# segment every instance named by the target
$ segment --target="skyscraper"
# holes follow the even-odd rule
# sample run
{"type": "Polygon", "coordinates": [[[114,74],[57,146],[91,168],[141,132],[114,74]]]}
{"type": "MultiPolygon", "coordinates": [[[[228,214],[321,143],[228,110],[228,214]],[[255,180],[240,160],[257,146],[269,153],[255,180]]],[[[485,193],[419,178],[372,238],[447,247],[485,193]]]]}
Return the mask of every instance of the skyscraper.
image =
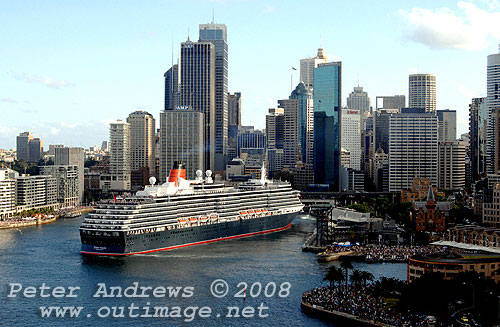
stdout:
{"type": "Polygon", "coordinates": [[[127,121],[130,125],[130,149],[131,171],[138,170],[146,167],[149,173],[146,179],[155,175],[155,120],[150,113],[143,111],[136,111],[128,115],[127,121]]]}
{"type": "Polygon", "coordinates": [[[270,108],[266,117],[266,125],[267,147],[269,149],[283,149],[284,145],[284,127],[285,129],[284,120],[284,108],[270,108]]]}
{"type": "Polygon", "coordinates": [[[224,170],[227,153],[228,139],[228,55],[227,32],[227,28],[225,24],[218,24],[213,23],[209,24],[199,24],[199,41],[211,42],[215,47],[215,159],[215,170],[220,172],[224,170]]]}
{"type": "Polygon", "coordinates": [[[439,126],[438,131],[439,136],[438,139],[440,141],[454,142],[456,139],[456,111],[447,109],[445,110],[437,110],[438,122],[439,126]]]}
{"type": "Polygon", "coordinates": [[[436,114],[432,112],[425,112],[425,108],[403,108],[401,113],[392,114],[389,118],[389,191],[394,192],[410,188],[415,177],[425,178],[429,178],[434,186],[438,184],[438,120],[436,114]]]}
{"type": "Polygon", "coordinates": [[[319,47],[316,57],[310,58],[300,59],[300,81],[304,83],[307,88],[311,89],[313,88],[314,74],[314,70],[319,64],[323,63],[327,63],[327,58],[324,53],[324,49],[319,47]]]}
{"type": "Polygon", "coordinates": [[[300,82],[290,96],[289,99],[279,101],[279,107],[284,109],[284,164],[290,168],[294,168],[298,161],[305,163],[312,163],[313,159],[313,93],[307,88],[303,82],[300,82]]]}
{"type": "Polygon", "coordinates": [[[41,139],[39,138],[34,138],[29,141],[29,157],[30,161],[34,162],[38,162],[43,156],[43,143],[41,139]]]}
{"type": "Polygon", "coordinates": [[[380,148],[384,151],[385,154],[389,153],[389,120],[391,115],[399,113],[401,111],[398,109],[378,109],[374,114],[374,124],[373,131],[374,129],[373,154],[380,148]]]}
{"type": "Polygon", "coordinates": [[[205,121],[203,113],[192,110],[175,109],[163,111],[160,115],[160,146],[161,150],[160,163],[160,181],[165,182],[175,161],[182,162],[185,166],[187,179],[194,179],[196,170],[200,170],[205,171],[205,152],[203,151],[204,143],[204,131],[205,121]]]}
{"type": "Polygon", "coordinates": [[[130,124],[119,120],[118,121],[110,123],[110,135],[109,133],[110,140],[109,144],[110,152],[110,161],[111,185],[111,189],[116,190],[131,190],[130,140],[130,124]]]}
{"type": "Polygon", "coordinates": [[[424,108],[428,112],[436,112],[436,76],[431,74],[410,74],[409,77],[409,108],[424,108]]]}
{"type": "Polygon", "coordinates": [[[233,94],[228,94],[228,140],[227,161],[231,160],[237,156],[237,140],[238,130],[241,125],[241,92],[236,92],[233,94]]]}
{"type": "Polygon", "coordinates": [[[241,126],[241,94],[240,92],[236,92],[233,94],[228,93],[228,126],[241,126]]]}
{"type": "Polygon", "coordinates": [[[452,190],[456,191],[461,190],[465,187],[465,176],[466,172],[465,169],[466,143],[462,141],[455,141],[449,142],[445,141],[443,142],[439,142],[438,149],[438,159],[439,157],[438,165],[439,169],[438,176],[438,188],[444,190],[452,190]]]}
{"type": "Polygon", "coordinates": [[[205,165],[204,169],[214,169],[215,151],[215,132],[216,128],[215,119],[215,46],[210,42],[193,42],[189,41],[181,43],[180,60],[179,108],[204,113],[204,155],[205,165]]]}
{"type": "Polygon", "coordinates": [[[55,150],[54,164],[58,166],[76,166],[77,173],[78,179],[78,200],[80,203],[83,201],[84,191],[84,148],[66,147],[56,147],[55,150]]]}
{"type": "Polygon", "coordinates": [[[164,75],[165,81],[165,99],[164,110],[172,110],[177,107],[179,100],[179,91],[178,87],[179,77],[178,64],[174,64],[164,75]]]}
{"type": "Polygon", "coordinates": [[[404,95],[396,95],[392,96],[377,96],[376,99],[375,108],[376,110],[381,109],[400,109],[406,107],[406,99],[404,95]]]}
{"type": "Polygon", "coordinates": [[[486,98],[473,98],[471,103],[469,106],[469,130],[470,144],[468,152],[471,163],[471,168],[472,178],[474,181],[478,179],[480,175],[486,172],[486,167],[487,151],[486,153],[487,140],[488,118],[489,116],[486,103],[486,98]]]}
{"type": "Polygon", "coordinates": [[[352,168],[356,170],[361,170],[361,146],[360,125],[361,119],[360,110],[355,110],[348,108],[344,108],[346,109],[342,109],[341,116],[341,142],[342,148],[346,149],[350,154],[350,162],[348,167],[352,168]]]}
{"type": "Polygon", "coordinates": [[[363,87],[358,86],[354,87],[354,91],[350,93],[347,99],[347,106],[349,109],[358,110],[362,117],[367,117],[371,115],[370,100],[367,92],[363,91],[363,87]]]}
{"type": "Polygon", "coordinates": [[[21,160],[28,161],[30,160],[29,154],[30,154],[29,142],[33,139],[33,134],[30,132],[23,132],[18,135],[16,139],[17,149],[17,160],[21,160]]]}
{"type": "Polygon", "coordinates": [[[500,45],[499,47],[499,53],[489,55],[487,58],[487,96],[486,101],[489,114],[490,115],[488,133],[488,145],[490,157],[489,167],[488,172],[497,173],[500,169],[500,149],[499,134],[500,126],[495,122],[499,121],[498,117],[495,117],[495,111],[500,108],[500,45]]]}
{"type": "Polygon", "coordinates": [[[314,173],[314,183],[319,184],[328,184],[331,191],[340,191],[340,137],[341,123],[340,119],[341,103],[341,62],[331,62],[320,64],[314,70],[314,173]]]}

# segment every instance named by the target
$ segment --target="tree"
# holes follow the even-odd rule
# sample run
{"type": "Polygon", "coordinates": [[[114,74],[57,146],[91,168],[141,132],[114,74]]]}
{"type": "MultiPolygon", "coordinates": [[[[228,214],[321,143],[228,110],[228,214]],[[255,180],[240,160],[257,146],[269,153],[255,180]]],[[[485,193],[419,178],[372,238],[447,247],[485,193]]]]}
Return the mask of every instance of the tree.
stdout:
{"type": "Polygon", "coordinates": [[[334,286],[335,282],[340,283],[344,278],[344,274],[341,269],[335,266],[331,266],[328,270],[326,275],[323,280],[325,281],[329,281],[330,283],[330,288],[333,288],[333,284],[334,286]]]}
{"type": "Polygon", "coordinates": [[[351,279],[350,277],[351,282],[351,286],[359,287],[361,283],[362,280],[361,271],[360,271],[356,269],[351,273],[351,279]]]}
{"type": "Polygon", "coordinates": [[[341,264],[341,269],[342,267],[345,271],[345,277],[346,291],[348,288],[348,278],[349,280],[348,270],[353,269],[355,269],[354,268],[350,259],[343,258],[341,264]]]}
{"type": "Polygon", "coordinates": [[[367,271],[360,271],[361,279],[365,288],[366,288],[367,281],[373,281],[374,279],[374,278],[373,274],[367,271]]]}

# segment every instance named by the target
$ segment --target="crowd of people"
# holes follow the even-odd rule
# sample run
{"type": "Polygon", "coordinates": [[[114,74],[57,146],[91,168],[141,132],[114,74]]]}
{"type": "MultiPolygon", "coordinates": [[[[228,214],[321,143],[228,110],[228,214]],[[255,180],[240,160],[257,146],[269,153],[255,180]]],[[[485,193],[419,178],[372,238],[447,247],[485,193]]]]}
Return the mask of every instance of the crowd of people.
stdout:
{"type": "Polygon", "coordinates": [[[304,293],[302,301],[310,305],[321,306],[324,310],[343,312],[361,319],[399,327],[408,326],[427,326],[427,317],[424,315],[419,315],[408,313],[400,313],[386,304],[383,298],[378,298],[371,295],[369,291],[371,286],[364,288],[351,287],[347,290],[343,287],[338,287],[334,288],[324,287],[316,288],[309,292],[304,293]]]}
{"type": "Polygon", "coordinates": [[[327,252],[335,253],[348,252],[353,252],[352,256],[363,256],[367,262],[406,262],[410,257],[415,255],[441,253],[443,250],[434,246],[418,246],[400,245],[396,246],[378,245],[353,245],[351,246],[333,246],[328,248],[327,252]]]}

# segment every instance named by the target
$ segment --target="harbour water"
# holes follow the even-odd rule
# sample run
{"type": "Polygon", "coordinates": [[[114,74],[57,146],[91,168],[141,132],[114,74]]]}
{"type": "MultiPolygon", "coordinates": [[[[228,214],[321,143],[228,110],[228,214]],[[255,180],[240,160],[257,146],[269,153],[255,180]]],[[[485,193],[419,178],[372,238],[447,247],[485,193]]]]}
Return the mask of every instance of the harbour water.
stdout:
{"type": "MultiPolygon", "coordinates": [[[[20,229],[0,230],[0,326],[188,326],[324,326],[328,324],[302,314],[300,307],[300,300],[302,292],[327,283],[322,281],[328,266],[339,263],[318,264],[314,254],[301,252],[301,246],[314,228],[315,222],[308,216],[299,216],[294,220],[291,229],[278,233],[220,242],[170,251],[122,258],[82,257],[79,252],[80,244],[78,229],[82,218],[59,220],[53,224],[20,229]],[[55,311],[48,317],[42,317],[41,307],[48,307],[65,306],[83,307],[78,317],[55,318],[55,311]],[[103,297],[103,290],[109,291],[111,286],[121,287],[123,291],[130,286],[128,294],[133,294],[134,285],[148,287],[144,297],[103,297]],[[56,286],[64,286],[67,296],[71,286],[75,288],[74,297],[41,296],[39,287],[44,284],[52,289],[44,291],[45,296],[56,286]],[[173,317],[154,317],[154,307],[170,307],[173,317]],[[186,307],[210,307],[211,313],[193,315],[194,310],[186,307]],[[224,297],[214,297],[213,292],[223,292],[225,287],[215,280],[222,279],[227,283],[228,291],[224,297]],[[32,293],[22,294],[28,286],[35,286],[38,291],[31,297],[32,293]],[[165,294],[157,293],[155,297],[152,290],[170,287],[165,294]],[[181,309],[181,317],[175,317],[173,306],[181,309]],[[181,289],[177,296],[169,290],[181,289]],[[130,306],[139,307],[130,313],[130,306]],[[123,307],[124,317],[119,317],[123,307]]],[[[406,264],[376,264],[354,263],[355,268],[372,272],[376,278],[383,276],[406,279],[406,264]]]]}

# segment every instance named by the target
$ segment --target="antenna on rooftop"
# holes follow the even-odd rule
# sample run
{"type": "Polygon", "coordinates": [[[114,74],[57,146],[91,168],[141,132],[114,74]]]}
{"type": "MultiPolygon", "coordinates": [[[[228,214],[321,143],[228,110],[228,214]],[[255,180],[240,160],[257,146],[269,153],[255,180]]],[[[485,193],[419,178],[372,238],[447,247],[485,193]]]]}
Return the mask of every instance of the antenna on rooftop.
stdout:
{"type": "Polygon", "coordinates": [[[213,24],[215,24],[215,9],[213,8],[212,25],[213,24]]]}

